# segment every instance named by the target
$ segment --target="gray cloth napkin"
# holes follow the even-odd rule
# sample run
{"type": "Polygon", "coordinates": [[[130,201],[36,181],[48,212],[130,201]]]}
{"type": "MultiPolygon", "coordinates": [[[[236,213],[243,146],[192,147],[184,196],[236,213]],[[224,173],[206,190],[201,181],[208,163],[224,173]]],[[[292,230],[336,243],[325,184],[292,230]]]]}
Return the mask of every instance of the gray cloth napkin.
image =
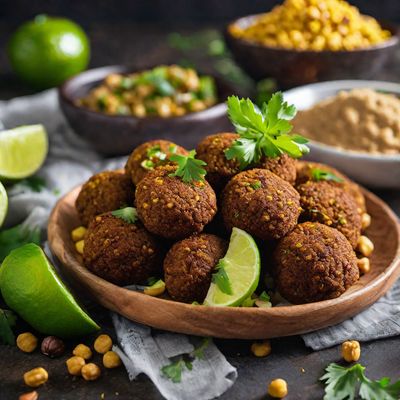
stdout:
{"type": "MultiPolygon", "coordinates": [[[[43,123],[49,132],[50,146],[49,156],[39,175],[46,179],[48,187],[39,194],[22,185],[16,185],[9,191],[10,207],[6,223],[10,226],[22,222],[30,226],[46,227],[48,216],[58,197],[86,179],[95,171],[118,168],[123,165],[125,158],[104,161],[71,131],[59,109],[55,90],[51,90],[39,94],[0,102],[0,120],[7,129],[24,124],[43,123]]],[[[131,379],[141,372],[146,373],[167,399],[210,399],[221,394],[234,384],[237,374],[235,368],[230,365],[214,345],[210,344],[205,353],[207,358],[203,361],[197,359],[193,364],[193,371],[184,371],[181,384],[173,384],[160,374],[160,369],[173,356],[191,351],[193,347],[185,335],[171,334],[159,334],[155,336],[149,328],[129,321],[114,314],[113,319],[117,335],[121,345],[120,353],[131,379]]],[[[364,312],[341,324],[302,336],[306,345],[316,350],[333,346],[347,339],[355,339],[366,341],[400,334],[400,280],[389,293],[364,312]]]]}

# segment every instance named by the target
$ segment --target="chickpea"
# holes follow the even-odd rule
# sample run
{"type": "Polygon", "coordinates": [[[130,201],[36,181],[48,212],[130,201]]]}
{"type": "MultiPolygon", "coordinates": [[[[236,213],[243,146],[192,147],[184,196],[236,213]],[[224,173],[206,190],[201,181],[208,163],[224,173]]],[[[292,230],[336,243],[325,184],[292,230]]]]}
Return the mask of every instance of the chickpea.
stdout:
{"type": "Polygon", "coordinates": [[[32,387],[38,387],[44,384],[48,379],[48,375],[47,371],[43,368],[42,367],[38,367],[31,370],[25,373],[23,377],[26,385],[32,387]]]}
{"type": "Polygon", "coordinates": [[[38,340],[33,334],[29,332],[26,332],[19,335],[18,336],[16,342],[17,346],[20,350],[24,352],[29,353],[33,352],[36,348],[38,344],[38,340]]]}
{"type": "Polygon", "coordinates": [[[103,334],[97,337],[94,343],[94,347],[95,351],[101,354],[104,354],[111,350],[113,342],[109,335],[103,334]]]}
{"type": "Polygon", "coordinates": [[[66,361],[67,368],[70,375],[78,376],[81,375],[81,371],[83,367],[85,364],[85,360],[81,357],[77,356],[73,356],[66,361]]]}
{"type": "Polygon", "coordinates": [[[374,249],[374,245],[372,241],[367,237],[363,235],[361,235],[358,241],[357,246],[357,250],[364,256],[369,257],[372,253],[374,249]]]}
{"type": "Polygon", "coordinates": [[[84,239],[87,230],[85,227],[81,226],[80,226],[76,228],[71,232],[71,237],[74,242],[78,242],[84,239]]]}
{"type": "Polygon", "coordinates": [[[272,397],[277,398],[281,398],[285,397],[288,393],[287,384],[285,380],[281,379],[276,379],[272,381],[271,382],[268,387],[268,394],[272,397]]]}
{"type": "Polygon", "coordinates": [[[258,342],[254,342],[251,346],[251,350],[253,354],[257,357],[264,357],[268,356],[271,352],[271,345],[269,340],[264,340],[266,341],[258,342]]]}
{"type": "Polygon", "coordinates": [[[342,356],[346,362],[354,362],[359,360],[361,353],[360,343],[357,341],[352,340],[354,341],[347,341],[343,343],[341,348],[342,356]]]}
{"type": "Polygon", "coordinates": [[[371,222],[371,216],[367,213],[363,213],[361,216],[362,230],[364,230],[370,226],[371,222]]]}
{"type": "Polygon", "coordinates": [[[146,116],[146,109],[144,105],[142,104],[137,104],[132,107],[132,112],[134,116],[141,118],[146,116]]]}
{"type": "Polygon", "coordinates": [[[84,240],[81,240],[75,243],[75,247],[77,251],[79,254],[83,254],[84,250],[84,240]]]}
{"type": "Polygon", "coordinates": [[[74,349],[73,351],[73,355],[80,357],[81,357],[85,360],[87,360],[91,358],[92,357],[92,353],[91,349],[87,346],[83,344],[78,344],[74,349]]]}
{"type": "Polygon", "coordinates": [[[109,368],[116,368],[120,366],[121,364],[121,360],[118,354],[113,351],[107,351],[103,356],[103,363],[104,367],[109,368]]]}
{"type": "Polygon", "coordinates": [[[87,381],[92,381],[96,380],[100,377],[101,373],[100,369],[97,365],[93,363],[90,363],[83,366],[81,372],[82,377],[87,381]]]}
{"type": "Polygon", "coordinates": [[[363,258],[357,260],[357,265],[359,269],[360,273],[365,274],[369,272],[370,270],[370,262],[368,258],[367,257],[363,257],[363,258]]]}

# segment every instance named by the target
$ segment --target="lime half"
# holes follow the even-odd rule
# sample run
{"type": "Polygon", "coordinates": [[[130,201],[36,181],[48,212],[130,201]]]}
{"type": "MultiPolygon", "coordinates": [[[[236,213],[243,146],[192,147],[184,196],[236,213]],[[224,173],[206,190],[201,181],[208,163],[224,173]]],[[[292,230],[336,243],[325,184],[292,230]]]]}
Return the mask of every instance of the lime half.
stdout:
{"type": "Polygon", "coordinates": [[[8,199],[6,191],[4,187],[0,181],[0,227],[1,227],[5,219],[7,213],[8,207],[8,199]]]}
{"type": "Polygon", "coordinates": [[[0,268],[0,290],[6,304],[34,328],[41,333],[48,335],[53,335],[65,338],[77,336],[83,336],[99,329],[99,327],[79,305],[56,273],[53,267],[49,262],[41,248],[35,244],[30,243],[12,251],[5,259],[0,268]]]}
{"type": "Polygon", "coordinates": [[[7,179],[20,179],[25,178],[35,173],[42,165],[46,157],[48,150],[48,142],[46,130],[42,125],[28,125],[0,132],[0,177],[7,179]]]}
{"type": "Polygon", "coordinates": [[[210,287],[203,305],[212,306],[239,306],[246,298],[250,297],[257,287],[259,281],[260,271],[260,257],[258,248],[252,236],[242,230],[237,228],[233,228],[231,236],[228,250],[225,256],[222,260],[223,265],[231,286],[231,294],[227,294],[221,291],[217,284],[211,283],[210,287]]]}

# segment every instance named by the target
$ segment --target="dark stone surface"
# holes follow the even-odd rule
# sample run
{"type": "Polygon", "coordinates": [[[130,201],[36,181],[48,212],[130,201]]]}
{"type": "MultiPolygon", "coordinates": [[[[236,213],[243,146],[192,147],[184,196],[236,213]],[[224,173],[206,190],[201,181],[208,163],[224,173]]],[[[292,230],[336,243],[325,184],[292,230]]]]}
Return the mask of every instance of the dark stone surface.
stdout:
{"type": "MultiPolygon", "coordinates": [[[[268,358],[260,359],[251,356],[249,350],[251,342],[247,341],[218,340],[217,344],[234,366],[238,368],[239,377],[235,385],[220,398],[228,400],[253,400],[266,398],[266,389],[269,381],[278,377],[286,379],[289,385],[288,400],[320,400],[323,396],[323,387],[318,380],[327,364],[340,360],[339,347],[317,352],[313,352],[306,348],[300,337],[273,339],[272,344],[273,352],[268,358]]],[[[154,400],[162,398],[154,386],[145,376],[140,376],[135,382],[130,382],[124,369],[104,371],[102,378],[95,382],[86,382],[79,378],[68,376],[64,362],[68,356],[53,360],[41,355],[39,351],[29,355],[23,353],[14,347],[0,346],[0,400],[16,400],[20,394],[30,390],[23,383],[22,377],[24,372],[35,367],[42,366],[49,371],[50,379],[46,385],[38,389],[41,400],[49,399],[66,400],[100,399],[103,392],[105,399],[123,399],[154,400]]],[[[123,63],[140,65],[173,61],[177,54],[166,46],[166,34],[170,29],[145,26],[139,27],[126,24],[122,25],[106,24],[90,24],[88,30],[91,36],[93,49],[92,66],[123,63]]],[[[362,354],[361,363],[366,366],[368,375],[372,378],[386,376],[399,379],[400,348],[398,338],[391,338],[362,345],[362,354]]],[[[4,52],[0,52],[0,100],[33,92],[15,79],[7,67],[4,52]]],[[[381,191],[376,193],[389,203],[400,216],[400,194],[393,191],[381,191]]],[[[399,63],[397,60],[375,79],[398,80],[398,69],[399,63]]],[[[4,48],[11,24],[5,23],[0,26],[0,48],[4,48]]],[[[110,329],[106,310],[94,310],[104,321],[105,330],[110,329]]],[[[72,350],[74,343],[68,343],[68,353],[72,350]]],[[[101,362],[99,357],[95,356],[95,362],[101,362]]]]}

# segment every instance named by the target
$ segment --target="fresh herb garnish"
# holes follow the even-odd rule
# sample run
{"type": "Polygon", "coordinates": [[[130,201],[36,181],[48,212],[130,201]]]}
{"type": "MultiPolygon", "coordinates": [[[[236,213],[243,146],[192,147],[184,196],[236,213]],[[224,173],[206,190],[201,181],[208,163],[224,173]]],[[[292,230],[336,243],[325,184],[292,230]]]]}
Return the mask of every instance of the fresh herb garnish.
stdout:
{"type": "Polygon", "coordinates": [[[155,277],[149,277],[147,280],[147,286],[151,286],[153,285],[160,280],[159,278],[155,277]]]}
{"type": "Polygon", "coordinates": [[[400,395],[400,381],[390,385],[390,378],[383,378],[379,380],[373,381],[367,378],[364,373],[365,369],[361,364],[356,364],[346,368],[332,362],[326,369],[326,374],[319,379],[326,383],[324,400],[351,400],[355,398],[357,388],[359,397],[364,400],[397,400],[400,395]]]}
{"type": "Polygon", "coordinates": [[[237,159],[242,169],[254,163],[259,162],[262,156],[271,157],[277,157],[284,153],[288,154],[292,157],[297,158],[309,152],[309,148],[305,144],[309,141],[300,135],[288,135],[293,126],[288,122],[296,115],[296,109],[293,105],[289,105],[283,100],[283,96],[281,92],[277,92],[271,98],[268,103],[264,103],[261,110],[249,99],[240,99],[236,96],[230,96],[227,101],[229,118],[240,136],[225,153],[227,160],[237,159]]]}
{"type": "Polygon", "coordinates": [[[124,208],[112,211],[112,215],[118,218],[123,220],[128,223],[132,223],[132,224],[136,222],[138,217],[136,208],[132,207],[126,207],[124,208]]]}
{"type": "Polygon", "coordinates": [[[30,228],[22,224],[6,230],[0,231],[0,262],[2,262],[7,255],[13,250],[24,245],[24,244],[31,243],[40,244],[40,228],[38,227],[30,228]]]}
{"type": "Polygon", "coordinates": [[[169,160],[177,163],[178,167],[176,171],[169,176],[176,176],[182,178],[183,182],[188,183],[192,181],[204,181],[204,176],[206,175],[206,171],[203,166],[208,165],[203,161],[195,158],[196,152],[195,150],[191,150],[188,155],[182,155],[174,154],[169,156],[169,160]]]}
{"type": "Polygon", "coordinates": [[[33,176],[26,178],[18,182],[19,185],[22,185],[29,188],[34,192],[41,192],[44,187],[45,189],[46,185],[46,181],[44,178],[37,176],[33,176]]]}
{"type": "Polygon", "coordinates": [[[162,151],[160,145],[156,145],[154,146],[153,146],[148,149],[147,150],[147,156],[149,159],[156,158],[162,161],[166,159],[167,158],[167,154],[162,151]]]}
{"type": "Polygon", "coordinates": [[[220,290],[224,293],[230,295],[232,295],[232,290],[231,283],[225,269],[225,263],[223,259],[221,259],[215,267],[216,273],[212,274],[212,282],[217,285],[220,290]]]}
{"type": "Polygon", "coordinates": [[[154,163],[152,160],[146,159],[142,161],[140,165],[145,169],[147,170],[151,170],[154,169],[155,164],[154,163]]]}
{"type": "Polygon", "coordinates": [[[241,307],[253,307],[255,305],[256,299],[257,298],[252,298],[251,296],[247,298],[242,302],[241,307]]]}
{"type": "Polygon", "coordinates": [[[269,302],[271,301],[270,296],[265,292],[267,291],[263,291],[260,295],[259,298],[260,300],[265,302],[269,302]]]}
{"type": "Polygon", "coordinates": [[[254,182],[249,185],[255,190],[260,189],[262,187],[261,183],[262,182],[258,180],[254,182]]]}
{"type": "Polygon", "coordinates": [[[311,176],[314,181],[319,181],[323,180],[326,181],[343,182],[343,178],[339,177],[333,173],[317,168],[312,168],[311,171],[311,176]]]}
{"type": "Polygon", "coordinates": [[[15,345],[15,337],[12,329],[16,323],[16,316],[12,311],[0,309],[0,343],[2,344],[15,345]]]}
{"type": "Polygon", "coordinates": [[[201,344],[196,348],[194,350],[192,354],[195,358],[202,359],[202,361],[205,357],[204,354],[204,350],[208,347],[211,339],[209,337],[205,337],[204,339],[203,337],[201,344]]]}

